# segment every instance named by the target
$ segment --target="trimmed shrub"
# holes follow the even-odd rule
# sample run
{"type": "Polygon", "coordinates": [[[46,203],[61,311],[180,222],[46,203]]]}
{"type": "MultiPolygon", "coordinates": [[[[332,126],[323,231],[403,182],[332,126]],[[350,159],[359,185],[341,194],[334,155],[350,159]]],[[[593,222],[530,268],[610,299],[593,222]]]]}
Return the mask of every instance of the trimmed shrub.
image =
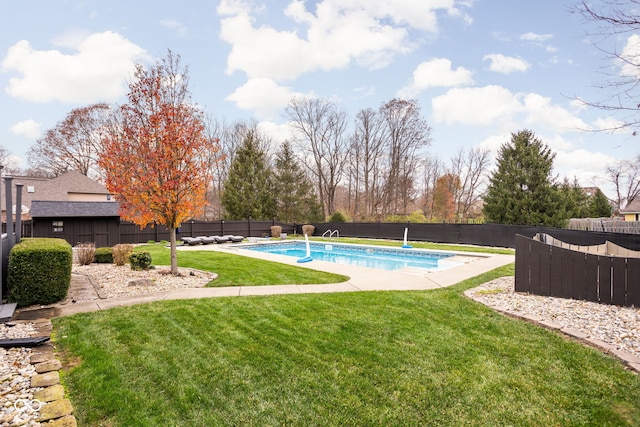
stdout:
{"type": "Polygon", "coordinates": [[[280,226],[271,226],[271,237],[276,238],[280,238],[282,230],[282,227],[280,226]]]}
{"type": "Polygon", "coordinates": [[[94,260],[95,255],[96,251],[95,243],[83,243],[76,246],[75,251],[76,259],[79,265],[87,265],[91,264],[94,260]]]}
{"type": "Polygon", "coordinates": [[[330,216],[329,221],[330,222],[335,222],[342,223],[347,222],[347,219],[344,213],[340,211],[336,211],[330,216]]]}
{"type": "Polygon", "coordinates": [[[133,246],[130,244],[117,244],[112,249],[113,262],[119,266],[123,266],[128,261],[129,257],[133,251],[133,246]]]}
{"type": "Polygon", "coordinates": [[[315,230],[315,226],[308,224],[302,226],[303,235],[312,236],[315,230]]]}
{"type": "Polygon", "coordinates": [[[148,270],[150,267],[152,262],[152,258],[150,253],[146,251],[142,251],[140,252],[135,252],[130,254],[128,258],[132,270],[148,270]]]}
{"type": "Polygon", "coordinates": [[[53,304],[62,300],[67,296],[70,284],[73,259],[73,250],[70,244],[63,239],[51,238],[26,238],[13,247],[9,254],[8,273],[7,281],[9,301],[14,302],[21,306],[53,304]]]}
{"type": "Polygon", "coordinates": [[[107,263],[105,264],[113,263],[113,257],[112,248],[110,247],[99,247],[101,248],[97,248],[94,257],[94,262],[97,263],[107,263]]]}

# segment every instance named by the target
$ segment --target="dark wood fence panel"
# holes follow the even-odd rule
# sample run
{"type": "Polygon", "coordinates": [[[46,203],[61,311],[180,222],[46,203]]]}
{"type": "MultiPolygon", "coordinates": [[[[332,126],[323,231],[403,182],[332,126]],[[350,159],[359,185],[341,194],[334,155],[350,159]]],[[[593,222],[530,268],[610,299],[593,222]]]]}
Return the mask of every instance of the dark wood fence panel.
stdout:
{"type": "Polygon", "coordinates": [[[584,292],[584,298],[581,299],[592,301],[598,301],[598,262],[599,256],[592,254],[586,254],[585,257],[584,292]]]}
{"type": "Polygon", "coordinates": [[[515,261],[515,292],[529,292],[529,265],[528,260],[530,257],[530,245],[532,241],[531,239],[522,238],[520,239],[516,239],[515,246],[516,254],[520,254],[520,256],[516,256],[515,261]]]}
{"type": "MultiPolygon", "coordinates": [[[[183,223],[177,231],[178,238],[183,237],[211,236],[216,235],[240,235],[246,237],[258,237],[269,236],[271,233],[271,226],[277,225],[282,227],[282,233],[294,234],[297,227],[293,224],[282,223],[277,221],[261,221],[249,220],[237,221],[219,220],[217,221],[190,221],[183,223]]],[[[132,223],[126,222],[120,222],[120,234],[122,243],[144,243],[148,241],[154,241],[169,240],[170,236],[169,230],[164,226],[158,225],[152,226],[148,226],[142,229],[138,226],[132,223]]]]}
{"type": "Polygon", "coordinates": [[[612,274],[611,270],[612,266],[611,258],[604,256],[598,256],[598,294],[599,302],[610,304],[612,301],[612,288],[611,284],[612,274]]]}
{"type": "Polygon", "coordinates": [[[627,259],[627,297],[628,301],[635,301],[635,306],[640,308],[640,259],[627,259]]]}
{"type": "Polygon", "coordinates": [[[612,258],[612,303],[621,306],[625,304],[627,293],[627,273],[626,264],[627,258],[615,257],[617,258],[612,258]]]}
{"type": "Polygon", "coordinates": [[[595,255],[550,245],[519,235],[516,238],[516,291],[566,298],[579,299],[623,306],[640,306],[640,259],[599,255],[595,255]]]}
{"type": "MultiPolygon", "coordinates": [[[[320,236],[327,230],[338,230],[340,237],[353,237],[402,240],[405,228],[408,228],[408,239],[415,241],[427,241],[441,243],[464,244],[515,248],[515,235],[521,235],[532,238],[536,233],[544,233],[552,236],[557,239],[570,244],[586,246],[600,244],[609,241],[625,248],[635,250],[640,250],[640,234],[627,234],[561,229],[557,228],[494,224],[429,224],[399,223],[314,223],[315,229],[314,235],[320,236]]],[[[301,226],[297,226],[297,232],[301,235],[301,226]]]]}

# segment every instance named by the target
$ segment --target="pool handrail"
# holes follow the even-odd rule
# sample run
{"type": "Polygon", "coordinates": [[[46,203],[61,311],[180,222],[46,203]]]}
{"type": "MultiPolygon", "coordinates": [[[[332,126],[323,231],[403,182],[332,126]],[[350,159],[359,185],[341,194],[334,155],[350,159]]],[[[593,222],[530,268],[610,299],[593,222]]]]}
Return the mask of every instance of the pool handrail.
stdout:
{"type": "Polygon", "coordinates": [[[339,239],[339,232],[336,228],[335,230],[327,229],[322,235],[323,238],[326,238],[327,234],[329,234],[329,237],[327,238],[331,239],[332,239],[335,233],[337,239],[338,237],[339,239]]]}

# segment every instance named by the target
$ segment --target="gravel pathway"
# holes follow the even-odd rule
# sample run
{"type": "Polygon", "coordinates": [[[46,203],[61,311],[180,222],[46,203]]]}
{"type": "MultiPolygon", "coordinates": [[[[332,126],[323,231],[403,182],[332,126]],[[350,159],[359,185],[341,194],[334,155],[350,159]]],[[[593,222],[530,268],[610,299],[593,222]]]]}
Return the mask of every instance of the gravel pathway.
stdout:
{"type": "MultiPolygon", "coordinates": [[[[35,368],[30,362],[31,348],[0,348],[0,426],[41,426],[38,421],[40,405],[38,402],[32,406],[33,393],[40,388],[31,388],[31,377],[36,373],[35,368]]],[[[28,336],[35,330],[31,323],[15,323],[9,322],[5,324],[0,324],[0,338],[20,338],[28,336]]]]}

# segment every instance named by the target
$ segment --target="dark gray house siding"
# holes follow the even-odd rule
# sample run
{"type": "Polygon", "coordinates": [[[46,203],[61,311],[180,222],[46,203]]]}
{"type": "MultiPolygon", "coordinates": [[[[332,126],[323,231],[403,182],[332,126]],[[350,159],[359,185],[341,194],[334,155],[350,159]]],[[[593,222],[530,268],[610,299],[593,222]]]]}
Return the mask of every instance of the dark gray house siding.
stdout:
{"type": "Polygon", "coordinates": [[[32,237],[62,238],[74,246],[80,243],[95,243],[96,247],[109,247],[119,243],[119,228],[120,220],[118,212],[119,204],[115,202],[79,202],[57,201],[37,201],[33,200],[31,208],[32,222],[32,237]]]}

